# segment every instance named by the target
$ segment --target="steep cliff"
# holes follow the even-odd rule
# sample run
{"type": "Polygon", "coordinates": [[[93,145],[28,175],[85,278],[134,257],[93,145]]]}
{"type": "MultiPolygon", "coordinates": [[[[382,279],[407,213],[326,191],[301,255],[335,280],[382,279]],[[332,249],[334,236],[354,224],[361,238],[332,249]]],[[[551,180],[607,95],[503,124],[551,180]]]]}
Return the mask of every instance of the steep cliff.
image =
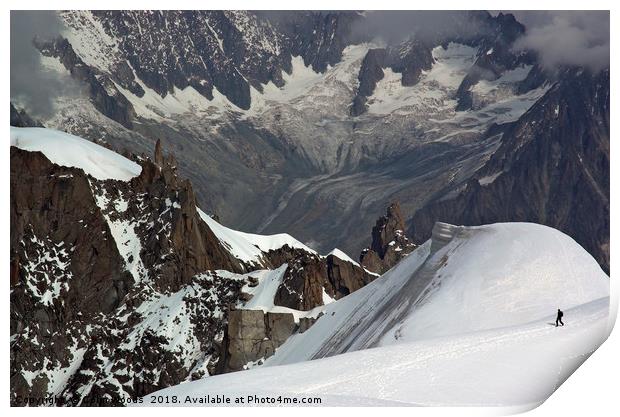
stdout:
{"type": "Polygon", "coordinates": [[[503,135],[502,144],[475,176],[449,197],[436,200],[416,212],[411,221],[410,232],[417,242],[429,238],[434,221],[445,221],[456,224],[473,225],[512,221],[536,222],[554,227],[570,235],[593,255],[605,271],[609,272],[610,147],[609,128],[609,69],[594,74],[586,70],[567,70],[561,80],[555,83],[545,96],[517,121],[489,133],[503,135]]]}

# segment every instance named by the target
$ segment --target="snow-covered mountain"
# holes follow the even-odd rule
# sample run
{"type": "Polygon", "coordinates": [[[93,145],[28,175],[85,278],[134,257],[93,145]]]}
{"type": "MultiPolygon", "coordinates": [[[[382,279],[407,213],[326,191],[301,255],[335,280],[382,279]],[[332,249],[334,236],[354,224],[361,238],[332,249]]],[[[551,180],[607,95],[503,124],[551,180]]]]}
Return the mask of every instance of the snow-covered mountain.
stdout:
{"type": "Polygon", "coordinates": [[[241,369],[268,356],[292,334],[308,328],[324,306],[366,285],[377,277],[336,249],[324,257],[287,234],[257,235],[229,229],[197,208],[191,183],[178,177],[173,156],[164,157],[159,145],[153,159],[142,156],[132,160],[84,139],[47,128],[11,128],[11,392],[13,404],[20,405],[18,398],[56,396],[58,404],[102,404],[135,398],[161,388],[206,375],[241,369]],[[251,318],[268,325],[260,335],[246,331],[234,332],[235,326],[247,326],[251,318]],[[260,342],[260,350],[251,342],[255,336],[260,342]]]}
{"type": "MultiPolygon", "coordinates": [[[[611,329],[612,321],[609,317],[609,280],[592,257],[569,237],[549,227],[525,223],[507,223],[476,227],[459,227],[437,222],[431,239],[383,276],[360,290],[327,306],[321,318],[307,331],[290,337],[261,368],[245,372],[213,377],[159,391],[152,395],[176,396],[179,405],[191,405],[191,399],[217,395],[274,398],[322,398],[322,405],[402,405],[500,406],[523,411],[539,405],[603,342],[611,329]],[[566,326],[555,328],[555,312],[558,307],[564,308],[566,326]]],[[[151,404],[149,396],[144,404],[151,404]]]]}
{"type": "MultiPolygon", "coordinates": [[[[567,73],[544,70],[533,53],[516,50],[513,45],[528,30],[511,15],[480,12],[449,13],[433,30],[418,30],[416,21],[399,36],[384,41],[367,29],[370,14],[350,12],[297,12],[265,13],[243,11],[159,12],[66,11],[58,14],[64,26],[58,39],[37,38],[35,43],[47,72],[67,74],[87,85],[87,97],[56,101],[53,113],[42,120],[46,126],[110,144],[114,149],[150,154],[158,139],[179,156],[179,171],[192,180],[201,206],[219,215],[223,223],[258,233],[288,232],[325,253],[335,246],[356,254],[367,244],[367,232],[390,201],[399,200],[408,221],[420,210],[433,214],[429,207],[460,192],[476,176],[497,149],[510,140],[513,123],[526,123],[525,114],[538,102],[546,99],[558,81],[570,89],[573,83],[567,73]]],[[[589,221],[573,210],[567,218],[556,218],[542,211],[527,211],[517,198],[508,202],[505,216],[484,217],[482,223],[511,220],[510,216],[559,228],[578,240],[608,268],[607,226],[589,221]],[[603,235],[592,240],[588,234],[603,235]]],[[[586,197],[596,203],[598,211],[608,212],[608,186],[601,179],[593,174],[597,191],[586,197]]],[[[419,244],[429,237],[434,218],[408,222],[419,244]]],[[[518,185],[530,200],[538,186],[520,177],[518,185]]],[[[562,115],[581,105],[575,99],[558,103],[562,115]]],[[[602,121],[594,113],[577,122],[586,128],[602,121]]],[[[574,179],[586,174],[573,153],[568,157],[580,172],[574,179]]],[[[579,134],[564,135],[566,142],[579,143],[579,134]]],[[[468,204],[455,199],[456,213],[468,204]]],[[[480,219],[472,217],[462,220],[480,225],[480,219]]],[[[543,207],[547,197],[535,196],[543,207]]],[[[608,144],[608,128],[601,138],[608,144]]]]}
{"type": "Polygon", "coordinates": [[[534,221],[554,226],[574,238],[594,256],[605,271],[609,273],[609,178],[610,70],[603,70],[596,75],[580,69],[566,72],[558,82],[518,120],[500,128],[503,139],[500,146],[471,179],[462,184],[447,188],[445,195],[435,199],[414,214],[409,227],[409,234],[419,240],[428,238],[437,219],[457,224],[482,224],[503,221],[534,221]]]}
{"type": "Polygon", "coordinates": [[[418,247],[407,243],[398,206],[393,204],[374,227],[372,252],[390,269],[379,278],[337,248],[324,257],[287,234],[265,236],[228,229],[198,208],[190,183],[179,178],[173,156],[165,157],[159,144],[152,160],[144,156],[125,157],[78,137],[47,128],[11,128],[11,392],[13,404],[19,405],[19,398],[55,396],[55,405],[107,405],[127,402],[155,392],[181,396],[212,394],[319,395],[329,404],[413,404],[530,406],[546,398],[602,341],[608,332],[609,279],[594,259],[570,237],[543,225],[515,223],[468,227],[436,223],[431,240],[418,247]],[[556,329],[548,325],[557,307],[565,309],[566,328],[556,329]],[[523,382],[526,377],[537,380],[534,386],[523,382]],[[468,383],[455,389],[454,379],[468,383]],[[219,374],[250,369],[227,377],[219,374]],[[403,380],[426,382],[403,385],[403,380]],[[277,383],[265,382],[280,374],[277,383]]]}

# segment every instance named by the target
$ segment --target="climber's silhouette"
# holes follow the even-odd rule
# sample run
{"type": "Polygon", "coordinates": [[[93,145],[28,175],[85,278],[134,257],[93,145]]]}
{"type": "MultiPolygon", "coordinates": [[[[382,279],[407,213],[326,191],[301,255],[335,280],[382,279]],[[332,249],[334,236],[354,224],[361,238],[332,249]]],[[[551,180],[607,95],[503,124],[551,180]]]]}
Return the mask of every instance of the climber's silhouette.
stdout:
{"type": "Polygon", "coordinates": [[[558,308],[556,322],[555,324],[557,328],[558,326],[558,321],[563,327],[564,325],[563,321],[562,323],[563,312],[559,309],[558,308]]]}

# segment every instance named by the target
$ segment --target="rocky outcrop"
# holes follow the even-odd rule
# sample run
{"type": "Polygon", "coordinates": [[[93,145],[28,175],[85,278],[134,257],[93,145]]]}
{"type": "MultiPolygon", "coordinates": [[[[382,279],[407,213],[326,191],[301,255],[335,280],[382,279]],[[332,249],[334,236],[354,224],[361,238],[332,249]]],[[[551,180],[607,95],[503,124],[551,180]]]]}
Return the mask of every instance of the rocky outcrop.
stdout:
{"type": "MultiPolygon", "coordinates": [[[[143,261],[146,265],[150,265],[158,271],[158,285],[164,288],[175,290],[180,285],[187,284],[195,274],[209,270],[223,269],[233,272],[242,272],[246,268],[222,246],[218,239],[198,214],[196,199],[191,183],[187,180],[180,178],[177,173],[177,163],[172,155],[164,158],[160,140],[157,140],[154,161],[147,159],[141,159],[142,170],[141,174],[129,182],[125,194],[122,189],[122,184],[117,184],[112,187],[102,188],[107,195],[116,193],[119,199],[126,201],[132,217],[140,219],[136,228],[143,237],[145,247],[143,261]],[[142,196],[149,196],[150,203],[147,207],[142,196]]],[[[110,201],[119,201],[113,197],[110,201]]]]}
{"type": "Polygon", "coordinates": [[[123,259],[119,254],[105,218],[97,208],[88,180],[81,170],[55,166],[40,152],[28,152],[11,147],[10,203],[11,291],[11,397],[28,395],[41,398],[47,396],[48,377],[28,381],[24,379],[23,370],[35,371],[46,360],[51,364],[69,365],[66,351],[74,343],[75,333],[67,330],[67,324],[76,321],[87,323],[93,321],[100,314],[107,314],[118,307],[134,284],[132,277],[125,269],[123,259]]]}
{"type": "Polygon", "coordinates": [[[298,310],[310,310],[315,307],[323,305],[324,303],[323,293],[325,292],[333,297],[334,291],[332,286],[327,279],[325,262],[317,255],[300,250],[288,261],[288,266],[283,277],[282,282],[277,291],[274,298],[274,304],[298,310]]]}
{"type": "Polygon", "coordinates": [[[358,265],[339,258],[333,255],[329,255],[325,257],[299,249],[284,247],[274,251],[270,251],[267,255],[270,261],[275,265],[287,264],[286,270],[274,298],[274,304],[298,310],[310,310],[325,303],[326,297],[337,300],[362,287],[375,279],[376,275],[370,274],[358,265]]]}
{"type": "MultiPolygon", "coordinates": [[[[499,129],[503,137],[501,146],[471,180],[458,186],[451,197],[433,201],[415,213],[411,222],[410,232],[419,243],[428,239],[435,221],[444,221],[455,224],[476,225],[507,221],[519,221],[541,223],[558,229],[571,236],[595,257],[605,271],[609,274],[609,200],[610,192],[609,149],[609,69],[594,74],[585,70],[573,69],[562,75],[562,81],[557,82],[534,106],[517,121],[499,129]]],[[[498,134],[497,130],[489,134],[498,134]]]]}
{"type": "Polygon", "coordinates": [[[239,273],[245,268],[221,244],[197,213],[195,197],[189,182],[177,177],[174,157],[164,157],[159,143],[155,162],[141,157],[142,172],[130,181],[97,180],[80,169],[54,165],[42,154],[11,147],[11,271],[11,401],[18,406],[17,398],[27,396],[43,398],[51,394],[57,395],[57,404],[98,405],[120,405],[124,398],[135,398],[165,387],[215,371],[225,328],[223,316],[239,299],[243,281],[218,276],[209,270],[223,269],[239,273]],[[176,334],[174,344],[170,334],[176,334]]]}
{"type": "Polygon", "coordinates": [[[410,39],[396,46],[390,48],[389,52],[390,58],[390,66],[394,72],[402,74],[401,84],[407,87],[412,86],[417,84],[420,78],[422,71],[427,71],[431,69],[434,62],[431,50],[427,44],[417,39],[410,39]]]}
{"type": "Polygon", "coordinates": [[[360,262],[367,270],[380,274],[382,274],[388,270],[397,263],[405,256],[413,251],[417,247],[405,236],[405,225],[398,202],[393,202],[387,209],[386,215],[379,218],[372,230],[372,241],[370,247],[364,249],[360,255],[360,262]]]}
{"type": "MultiPolygon", "coordinates": [[[[11,282],[18,286],[12,297],[23,299],[28,296],[41,295],[58,283],[58,291],[43,298],[42,305],[61,307],[70,315],[80,311],[82,315],[92,315],[113,310],[123,298],[122,294],[132,285],[132,279],[124,272],[123,263],[105,218],[98,209],[87,178],[81,170],[55,166],[40,152],[28,152],[11,146],[11,256],[14,267],[11,282]]],[[[24,309],[29,303],[15,303],[15,312],[27,314],[32,313],[24,309]]]]}
{"type": "Polygon", "coordinates": [[[236,371],[246,368],[248,364],[255,363],[259,364],[274,353],[276,349],[280,346],[296,331],[297,326],[291,313],[265,313],[260,310],[245,310],[239,309],[229,312],[226,346],[226,357],[224,368],[224,372],[236,371]]]}
{"type": "Polygon", "coordinates": [[[316,318],[312,317],[300,317],[299,320],[298,333],[303,333],[309,329],[323,314],[324,313],[320,313],[316,318]]]}
{"type": "Polygon", "coordinates": [[[260,310],[236,309],[229,312],[226,334],[223,344],[224,352],[218,365],[218,373],[232,372],[246,369],[263,364],[265,360],[274,354],[277,348],[284,344],[289,337],[296,333],[304,333],[324,314],[320,313],[317,317],[300,317],[297,324],[292,313],[282,313],[264,312],[260,310]]]}
{"type": "Polygon", "coordinates": [[[358,89],[351,108],[351,116],[357,116],[366,111],[366,101],[367,97],[371,96],[376,86],[377,82],[384,78],[383,66],[385,66],[386,54],[386,50],[382,48],[380,49],[369,49],[362,61],[358,77],[359,83],[358,89]]]}
{"type": "Polygon", "coordinates": [[[183,285],[188,284],[194,275],[208,270],[223,269],[239,273],[245,268],[221,244],[217,238],[199,216],[196,207],[196,199],[190,182],[179,178],[176,171],[176,161],[170,156],[164,159],[159,141],[156,146],[155,161],[145,158],[139,160],[142,167],[141,174],[128,182],[116,181],[90,181],[99,208],[109,221],[124,226],[128,235],[137,234],[141,246],[140,259],[126,259],[127,263],[137,265],[133,270],[135,279],[150,278],[158,289],[176,291],[183,285]],[[147,269],[138,265],[148,265],[147,269]]]}
{"type": "Polygon", "coordinates": [[[358,265],[342,259],[330,253],[325,259],[327,274],[327,279],[333,289],[334,293],[333,298],[338,299],[342,298],[366,285],[377,277],[374,275],[370,274],[358,265]]]}

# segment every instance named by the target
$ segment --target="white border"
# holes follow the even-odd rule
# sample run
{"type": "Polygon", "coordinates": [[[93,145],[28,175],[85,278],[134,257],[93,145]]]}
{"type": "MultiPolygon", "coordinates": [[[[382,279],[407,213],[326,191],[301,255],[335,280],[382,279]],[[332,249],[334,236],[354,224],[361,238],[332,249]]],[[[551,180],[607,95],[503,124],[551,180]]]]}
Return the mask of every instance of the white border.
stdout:
{"type": "MultiPolygon", "coordinates": [[[[404,9],[437,10],[478,9],[529,10],[570,9],[611,10],[611,38],[612,48],[616,43],[619,20],[615,2],[598,0],[582,1],[539,1],[533,0],[511,1],[469,1],[465,2],[436,0],[428,2],[360,0],[354,1],[314,0],[310,2],[267,0],[263,1],[217,0],[208,2],[180,0],[171,1],[155,0],[136,0],[132,1],[102,0],[79,1],[73,0],[27,0],[19,1],[11,0],[5,7],[0,27],[4,28],[3,47],[5,62],[0,66],[3,77],[2,89],[5,100],[4,125],[8,127],[8,105],[10,100],[9,81],[9,62],[9,9],[218,9],[308,9],[341,10],[404,9]]],[[[605,343],[541,406],[529,413],[534,416],[610,416],[618,413],[618,390],[620,343],[619,331],[614,331],[605,343]]],[[[362,414],[388,413],[396,415],[407,415],[416,414],[446,416],[472,416],[497,414],[498,410],[473,408],[451,409],[447,408],[385,409],[368,408],[352,410],[337,408],[274,409],[254,408],[228,408],[219,410],[209,409],[183,409],[183,413],[208,417],[212,413],[223,413],[227,415],[290,416],[293,412],[297,416],[334,415],[351,412],[362,414]]],[[[3,202],[1,206],[3,223],[2,258],[4,271],[9,271],[9,233],[9,147],[4,145],[1,152],[1,165],[4,170],[2,189],[3,202]]],[[[9,344],[5,342],[1,346],[3,357],[2,384],[0,391],[4,396],[3,408],[9,408],[9,344]]],[[[83,414],[85,410],[71,409],[26,409],[12,408],[3,415],[27,415],[49,413],[58,415],[79,413],[83,414]]],[[[617,77],[611,76],[611,121],[611,137],[615,130],[618,102],[617,77]]],[[[153,416],[165,416],[173,410],[164,408],[143,408],[138,411],[134,409],[120,409],[112,412],[126,415],[147,414],[153,416]]],[[[3,310],[2,314],[3,333],[8,337],[9,329],[8,276],[5,275],[3,310]]],[[[611,207],[618,207],[614,185],[618,176],[618,164],[612,151],[611,172],[611,207]]],[[[612,276],[612,315],[615,321],[618,305],[619,283],[612,276]]],[[[87,410],[90,415],[108,415],[112,410],[103,408],[87,410]]],[[[611,218],[611,239],[614,243],[618,234],[617,223],[611,218]]],[[[612,259],[618,259],[616,245],[611,245],[612,259]]],[[[617,55],[611,52],[612,67],[616,67],[617,55]]]]}

